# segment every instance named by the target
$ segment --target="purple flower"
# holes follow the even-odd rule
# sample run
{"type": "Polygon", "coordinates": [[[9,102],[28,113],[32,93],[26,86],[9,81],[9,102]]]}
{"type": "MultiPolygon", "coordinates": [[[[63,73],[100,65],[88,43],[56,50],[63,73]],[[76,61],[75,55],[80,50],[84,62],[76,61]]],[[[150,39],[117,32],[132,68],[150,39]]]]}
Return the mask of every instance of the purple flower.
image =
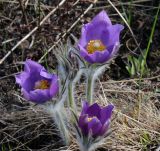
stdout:
{"type": "Polygon", "coordinates": [[[25,64],[24,71],[22,72],[18,75],[16,75],[16,83],[17,83],[22,87],[21,90],[24,96],[24,98],[28,100],[39,104],[42,103],[43,103],[49,100],[57,94],[59,89],[58,81],[58,77],[56,75],[48,73],[43,66],[42,66],[36,62],[35,62],[31,60],[26,60],[25,64]]]}
{"type": "Polygon", "coordinates": [[[103,63],[107,61],[114,56],[117,52],[119,48],[119,38],[121,30],[123,30],[124,27],[122,25],[118,24],[112,25],[111,21],[105,11],[101,11],[98,15],[94,17],[92,21],[90,23],[86,24],[82,27],[81,36],[80,40],[79,41],[78,46],[80,50],[80,55],[88,62],[92,64],[95,63],[103,63]]]}
{"type": "Polygon", "coordinates": [[[104,135],[108,129],[109,128],[110,120],[112,113],[112,111],[114,107],[113,105],[109,105],[105,107],[101,108],[97,103],[92,104],[94,105],[89,106],[88,102],[84,101],[86,102],[83,102],[83,106],[81,114],[79,118],[79,122],[78,124],[81,129],[82,133],[86,136],[90,133],[91,133],[91,136],[95,137],[104,135]]]}

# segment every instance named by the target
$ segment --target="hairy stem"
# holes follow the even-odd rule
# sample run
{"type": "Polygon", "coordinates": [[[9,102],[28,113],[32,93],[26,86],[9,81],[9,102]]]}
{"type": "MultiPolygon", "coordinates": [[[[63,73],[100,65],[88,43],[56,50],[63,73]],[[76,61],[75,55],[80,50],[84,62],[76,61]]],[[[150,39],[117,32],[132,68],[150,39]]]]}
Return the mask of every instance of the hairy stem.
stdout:
{"type": "Polygon", "coordinates": [[[74,88],[76,84],[80,79],[82,74],[83,74],[84,70],[82,69],[80,69],[77,73],[74,79],[70,81],[69,80],[68,87],[68,98],[70,107],[74,110],[76,110],[76,104],[74,98],[74,93],[75,89],[74,88]]]}
{"type": "Polygon", "coordinates": [[[87,100],[91,105],[93,101],[93,97],[94,83],[94,79],[92,74],[91,73],[90,71],[87,78],[87,94],[86,92],[87,98],[87,100]]]}
{"type": "Polygon", "coordinates": [[[72,80],[70,83],[69,81],[68,88],[68,96],[69,104],[72,109],[74,109],[75,106],[73,105],[75,104],[74,101],[73,87],[73,85],[72,80]]]}
{"type": "Polygon", "coordinates": [[[60,132],[62,138],[65,144],[65,145],[69,145],[70,140],[69,131],[68,132],[67,127],[64,120],[64,116],[60,110],[59,110],[55,111],[55,112],[54,116],[56,124],[60,132]]]}

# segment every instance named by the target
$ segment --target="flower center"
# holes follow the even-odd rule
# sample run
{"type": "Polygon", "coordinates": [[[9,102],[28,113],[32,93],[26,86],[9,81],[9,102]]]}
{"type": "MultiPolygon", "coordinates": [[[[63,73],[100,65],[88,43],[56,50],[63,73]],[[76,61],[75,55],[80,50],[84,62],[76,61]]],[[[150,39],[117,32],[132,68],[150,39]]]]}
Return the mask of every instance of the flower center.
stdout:
{"type": "Polygon", "coordinates": [[[88,117],[87,120],[89,122],[93,119],[98,117],[94,116],[92,117],[88,117]]]}
{"type": "Polygon", "coordinates": [[[90,40],[88,44],[87,45],[87,50],[89,54],[91,54],[95,52],[96,51],[103,51],[107,48],[106,47],[102,42],[101,40],[90,40]]]}
{"type": "Polygon", "coordinates": [[[42,89],[47,89],[51,86],[50,85],[49,81],[45,80],[40,80],[41,81],[37,81],[35,84],[34,90],[35,89],[41,89],[44,90],[42,89]]]}

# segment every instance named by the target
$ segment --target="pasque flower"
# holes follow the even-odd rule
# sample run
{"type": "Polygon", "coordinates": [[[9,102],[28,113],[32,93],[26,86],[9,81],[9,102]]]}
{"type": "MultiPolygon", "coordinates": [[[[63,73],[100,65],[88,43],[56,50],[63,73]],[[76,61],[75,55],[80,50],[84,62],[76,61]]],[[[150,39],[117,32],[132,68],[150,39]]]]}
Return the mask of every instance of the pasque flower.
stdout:
{"type": "Polygon", "coordinates": [[[118,24],[112,25],[111,21],[105,11],[101,11],[97,16],[95,16],[91,22],[86,24],[82,27],[81,36],[81,37],[78,43],[78,46],[80,50],[80,55],[88,62],[92,64],[95,63],[104,63],[106,62],[116,54],[119,48],[119,39],[120,33],[123,29],[124,28],[122,25],[118,24]]]}
{"type": "Polygon", "coordinates": [[[24,71],[22,72],[18,75],[16,75],[16,83],[17,83],[21,86],[21,90],[24,96],[24,98],[28,100],[39,104],[42,103],[43,103],[49,100],[53,97],[58,93],[59,86],[58,83],[58,79],[57,75],[51,74],[46,71],[44,67],[39,64],[38,63],[31,60],[26,60],[25,62],[24,71]]]}
{"type": "Polygon", "coordinates": [[[89,103],[85,101],[84,100],[81,114],[79,118],[78,124],[83,134],[86,136],[90,135],[94,137],[101,136],[103,136],[107,131],[109,127],[111,115],[112,115],[112,111],[114,107],[113,105],[109,105],[105,107],[101,107],[96,103],[92,104],[94,105],[89,106],[89,103]]]}

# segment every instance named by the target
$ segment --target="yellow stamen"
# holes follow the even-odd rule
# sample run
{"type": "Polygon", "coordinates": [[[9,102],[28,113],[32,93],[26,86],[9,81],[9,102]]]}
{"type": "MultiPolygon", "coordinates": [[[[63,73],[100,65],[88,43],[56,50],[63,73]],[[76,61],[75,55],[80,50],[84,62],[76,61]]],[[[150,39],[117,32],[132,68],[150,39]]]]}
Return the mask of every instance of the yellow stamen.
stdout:
{"type": "Polygon", "coordinates": [[[37,82],[36,81],[34,89],[48,89],[50,87],[50,83],[46,80],[41,80],[37,82]]]}
{"type": "Polygon", "coordinates": [[[87,120],[89,122],[93,119],[98,117],[94,116],[92,117],[88,117],[87,120]]]}
{"type": "Polygon", "coordinates": [[[89,54],[91,54],[95,52],[96,51],[103,51],[107,48],[106,47],[102,42],[101,40],[90,40],[88,44],[87,45],[87,50],[89,54]]]}

